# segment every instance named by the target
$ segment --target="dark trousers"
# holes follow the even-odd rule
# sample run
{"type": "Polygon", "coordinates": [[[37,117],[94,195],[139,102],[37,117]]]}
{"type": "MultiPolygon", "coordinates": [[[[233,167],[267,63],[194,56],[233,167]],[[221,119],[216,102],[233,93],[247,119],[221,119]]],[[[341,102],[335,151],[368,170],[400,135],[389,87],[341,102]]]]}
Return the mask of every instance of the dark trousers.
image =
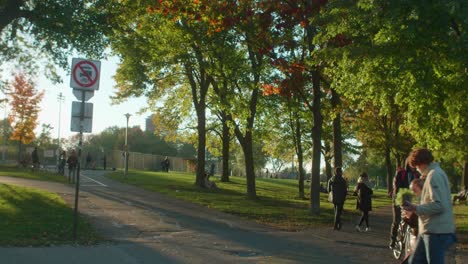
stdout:
{"type": "Polygon", "coordinates": [[[341,216],[343,209],[343,207],[344,203],[334,203],[334,213],[335,211],[334,228],[336,229],[340,229],[341,227],[341,216]]]}
{"type": "Polygon", "coordinates": [[[415,249],[414,253],[410,256],[409,263],[416,264],[427,264],[425,263],[443,264],[445,260],[445,254],[447,249],[453,244],[457,241],[455,234],[449,234],[421,234],[418,238],[415,249]]]}
{"type": "Polygon", "coordinates": [[[399,223],[401,222],[401,210],[400,206],[395,206],[395,204],[392,208],[393,217],[393,221],[391,226],[390,237],[390,243],[393,244],[396,240],[396,238],[398,230],[399,223]]]}
{"type": "Polygon", "coordinates": [[[360,227],[365,220],[366,226],[367,227],[369,227],[369,211],[362,211],[362,214],[360,220],[359,225],[360,227]]]}

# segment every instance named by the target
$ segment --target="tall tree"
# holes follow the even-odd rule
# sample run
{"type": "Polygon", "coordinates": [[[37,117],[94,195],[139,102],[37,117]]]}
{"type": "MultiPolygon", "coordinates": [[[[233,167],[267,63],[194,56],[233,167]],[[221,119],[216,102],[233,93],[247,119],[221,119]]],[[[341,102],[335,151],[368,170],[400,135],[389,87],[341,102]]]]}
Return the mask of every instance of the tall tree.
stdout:
{"type": "Polygon", "coordinates": [[[14,61],[21,64],[22,68],[32,73],[45,64],[44,73],[54,81],[60,81],[60,77],[55,74],[54,65],[58,64],[65,69],[68,65],[67,58],[76,50],[91,57],[100,57],[106,47],[106,39],[104,33],[110,30],[107,19],[111,14],[111,7],[105,6],[108,0],[2,0],[0,4],[0,62],[9,61],[14,61]]]}
{"type": "Polygon", "coordinates": [[[20,160],[22,155],[22,145],[31,143],[35,138],[35,134],[34,130],[37,125],[38,114],[40,110],[39,105],[43,97],[44,93],[43,91],[40,92],[35,89],[34,84],[24,73],[17,73],[15,76],[10,88],[10,98],[11,112],[9,116],[9,121],[13,128],[13,132],[10,138],[12,140],[18,141],[18,150],[20,160]]]}
{"type": "Polygon", "coordinates": [[[329,73],[335,80],[331,87],[349,99],[360,104],[356,107],[361,110],[363,105],[371,106],[370,111],[378,110],[378,116],[397,122],[390,126],[387,121],[387,144],[382,145],[387,162],[387,178],[389,182],[394,170],[390,166],[392,153],[399,164],[406,153],[399,152],[399,147],[393,145],[392,138],[402,131],[407,131],[416,139],[417,144],[432,148],[436,151],[444,149],[441,145],[459,145],[449,151],[458,153],[459,164],[466,156],[468,133],[460,127],[466,127],[468,120],[465,115],[467,94],[463,87],[467,86],[466,70],[468,45],[466,45],[468,21],[466,17],[467,7],[460,1],[433,1],[429,2],[402,1],[330,1],[322,13],[325,25],[316,38],[317,44],[333,41],[349,45],[324,45],[321,55],[330,63],[329,73]],[[398,111],[402,118],[395,119],[398,111]]]}

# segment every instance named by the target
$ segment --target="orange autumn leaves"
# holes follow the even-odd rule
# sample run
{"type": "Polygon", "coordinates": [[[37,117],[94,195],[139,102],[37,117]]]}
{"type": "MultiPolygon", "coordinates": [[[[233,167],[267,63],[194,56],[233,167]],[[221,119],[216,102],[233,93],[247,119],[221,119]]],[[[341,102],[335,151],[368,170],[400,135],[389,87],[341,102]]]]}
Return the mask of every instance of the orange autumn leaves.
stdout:
{"type": "Polygon", "coordinates": [[[15,75],[14,80],[10,88],[10,103],[12,108],[9,117],[9,121],[13,128],[13,132],[10,139],[19,141],[24,144],[30,144],[35,138],[34,130],[37,126],[37,122],[39,109],[39,105],[44,95],[43,91],[39,92],[35,89],[34,84],[27,78],[25,74],[22,73],[15,75]]]}

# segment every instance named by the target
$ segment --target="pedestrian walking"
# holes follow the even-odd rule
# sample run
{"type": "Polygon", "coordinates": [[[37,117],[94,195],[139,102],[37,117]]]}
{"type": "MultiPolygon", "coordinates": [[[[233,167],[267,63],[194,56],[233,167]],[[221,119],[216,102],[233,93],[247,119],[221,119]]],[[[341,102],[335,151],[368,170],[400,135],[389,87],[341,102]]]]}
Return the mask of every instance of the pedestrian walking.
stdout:
{"type": "Polygon", "coordinates": [[[102,159],[103,165],[103,169],[106,170],[107,164],[107,158],[105,154],[102,159]]]}
{"type": "Polygon", "coordinates": [[[170,167],[170,161],[167,156],[166,156],[164,160],[162,161],[162,165],[163,171],[168,172],[170,167]]]}
{"type": "Polygon", "coordinates": [[[76,168],[78,161],[78,159],[75,150],[72,150],[67,160],[68,168],[68,177],[69,183],[71,183],[75,181],[76,168]]]}
{"type": "Polygon", "coordinates": [[[340,230],[342,226],[341,219],[341,215],[343,210],[343,206],[346,199],[347,191],[347,184],[342,174],[342,168],[338,166],[335,170],[335,175],[329,180],[328,185],[328,192],[331,193],[331,201],[334,205],[334,230],[340,230]]]}
{"type": "Polygon", "coordinates": [[[64,175],[65,173],[66,155],[66,152],[64,151],[63,150],[60,154],[59,159],[59,173],[60,175],[64,175]]]}
{"type": "Polygon", "coordinates": [[[40,162],[39,163],[38,149],[36,146],[33,151],[31,153],[32,166],[32,170],[34,171],[39,168],[40,162]]]}
{"type": "Polygon", "coordinates": [[[88,152],[86,158],[86,163],[85,168],[88,169],[90,168],[92,161],[92,157],[90,153],[91,152],[88,152]]]}
{"type": "Polygon", "coordinates": [[[428,263],[435,264],[444,263],[445,253],[450,246],[456,242],[455,228],[450,186],[447,175],[440,167],[438,163],[434,162],[434,158],[430,150],[423,148],[412,150],[409,159],[409,164],[417,169],[421,174],[421,178],[425,180],[421,194],[421,198],[419,203],[403,205],[404,214],[409,217],[413,214],[418,215],[419,219],[418,224],[419,234],[415,249],[410,258],[409,263],[428,263]]]}
{"type": "Polygon", "coordinates": [[[362,213],[360,220],[354,228],[359,232],[363,231],[367,232],[371,230],[369,223],[369,212],[372,211],[372,199],[373,191],[370,183],[368,177],[367,173],[363,172],[360,176],[357,184],[354,191],[354,195],[358,197],[357,198],[356,209],[360,210],[362,213]],[[364,230],[360,228],[364,221],[366,225],[364,230]]]}

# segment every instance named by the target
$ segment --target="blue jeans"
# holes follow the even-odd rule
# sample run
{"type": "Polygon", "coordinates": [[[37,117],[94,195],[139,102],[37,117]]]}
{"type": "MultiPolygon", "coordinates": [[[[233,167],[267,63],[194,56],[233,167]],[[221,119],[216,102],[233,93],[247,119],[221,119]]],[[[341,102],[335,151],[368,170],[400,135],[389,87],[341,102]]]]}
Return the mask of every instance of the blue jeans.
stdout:
{"type": "Polygon", "coordinates": [[[455,234],[421,234],[418,238],[416,243],[416,247],[413,253],[410,258],[409,263],[414,264],[443,264],[445,256],[445,251],[453,244],[457,241],[455,234]]]}

